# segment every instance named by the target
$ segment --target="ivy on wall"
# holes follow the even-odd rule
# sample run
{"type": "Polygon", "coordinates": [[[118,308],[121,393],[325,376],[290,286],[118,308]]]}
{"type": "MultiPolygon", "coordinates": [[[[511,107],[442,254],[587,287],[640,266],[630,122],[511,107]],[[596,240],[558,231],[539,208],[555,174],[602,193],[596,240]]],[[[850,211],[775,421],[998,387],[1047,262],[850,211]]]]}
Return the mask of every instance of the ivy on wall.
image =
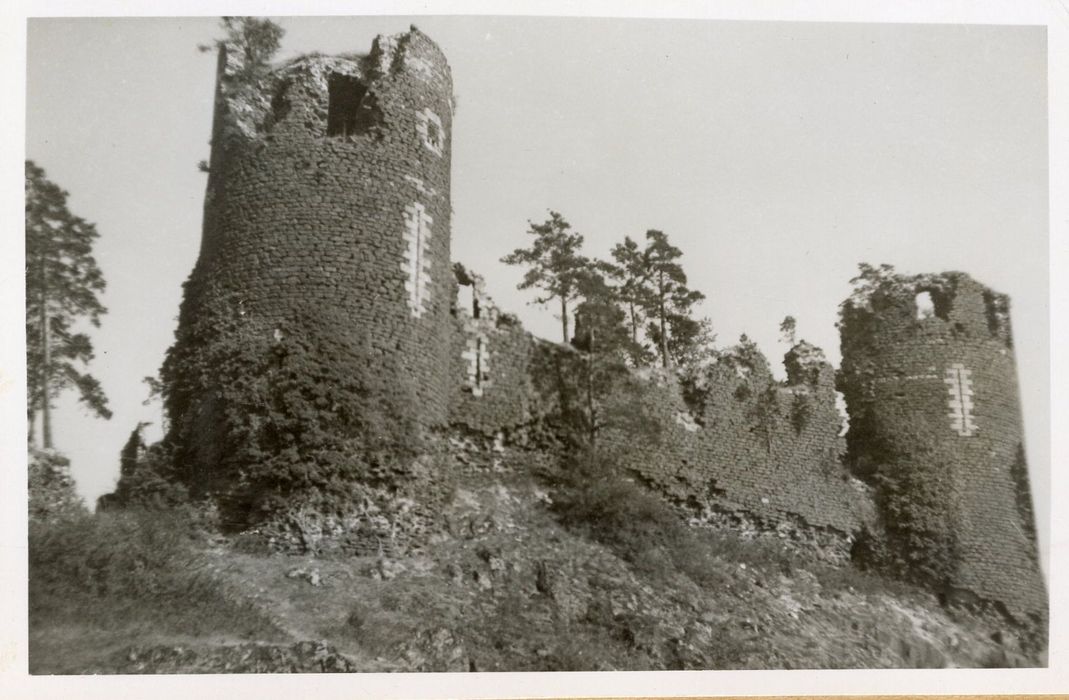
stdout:
{"type": "Polygon", "coordinates": [[[173,448],[176,472],[194,494],[210,491],[217,484],[225,484],[231,509],[266,513],[283,508],[292,495],[311,492],[343,498],[354,480],[375,486],[403,476],[406,462],[420,453],[421,433],[410,411],[415,402],[413,388],[404,382],[402,371],[382,371],[383,366],[398,362],[398,358],[371,352],[365,342],[341,330],[347,326],[328,309],[297,307],[284,316],[287,320],[268,329],[248,321],[241,312],[240,300],[232,296],[218,298],[200,312],[193,323],[183,324],[162,368],[163,396],[171,427],[166,439],[173,448]]]}

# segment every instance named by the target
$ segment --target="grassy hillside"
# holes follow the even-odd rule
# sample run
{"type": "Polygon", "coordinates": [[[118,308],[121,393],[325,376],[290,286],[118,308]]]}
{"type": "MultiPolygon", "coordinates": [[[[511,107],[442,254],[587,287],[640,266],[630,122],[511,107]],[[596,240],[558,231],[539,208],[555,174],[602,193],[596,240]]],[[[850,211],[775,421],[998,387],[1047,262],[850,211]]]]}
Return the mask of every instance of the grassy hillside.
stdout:
{"type": "Polygon", "coordinates": [[[495,468],[467,466],[441,518],[442,527],[422,550],[400,557],[339,557],[277,554],[247,538],[221,538],[194,511],[130,510],[75,515],[49,523],[33,523],[30,536],[30,660],[32,673],[364,671],[490,671],[1011,666],[1040,664],[1042,654],[998,619],[942,608],[932,594],[853,569],[818,563],[792,551],[775,538],[745,540],[727,532],[688,528],[658,496],[616,474],[597,458],[581,456],[560,469],[535,469],[530,454],[507,452],[495,468]]]}

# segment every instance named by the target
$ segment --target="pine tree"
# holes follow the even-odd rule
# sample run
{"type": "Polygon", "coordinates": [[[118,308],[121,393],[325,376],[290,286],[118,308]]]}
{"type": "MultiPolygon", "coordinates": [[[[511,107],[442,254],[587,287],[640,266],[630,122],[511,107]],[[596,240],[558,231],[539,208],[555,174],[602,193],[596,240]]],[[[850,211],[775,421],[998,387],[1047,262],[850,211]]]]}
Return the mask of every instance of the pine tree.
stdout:
{"type": "Polygon", "coordinates": [[[535,303],[545,304],[555,300],[559,303],[563,343],[569,342],[569,307],[580,295],[580,288],[585,277],[590,274],[591,262],[579,252],[583,243],[583,236],[571,230],[570,224],[557,212],[550,210],[550,218],[540,224],[530,223],[528,233],[536,237],[529,248],[519,248],[502,258],[502,262],[512,265],[527,265],[528,269],[517,288],[522,290],[531,289],[541,290],[542,294],[536,298],[535,303]]]}
{"type": "Polygon", "coordinates": [[[705,298],[703,293],[687,288],[687,277],[679,262],[683,251],[669,243],[666,235],[662,231],[650,230],[646,233],[647,243],[644,253],[646,268],[648,272],[651,290],[646,299],[646,308],[651,320],[647,331],[658,347],[663,366],[671,366],[673,355],[686,354],[689,349],[683,343],[684,337],[679,337],[674,349],[670,337],[674,325],[676,331],[684,330],[686,337],[693,339],[701,337],[700,329],[693,324],[701,324],[692,319],[692,307],[705,298]]]}
{"type": "Polygon", "coordinates": [[[631,338],[629,353],[633,366],[641,366],[648,364],[653,358],[647,346],[640,339],[640,332],[646,321],[646,307],[650,305],[652,293],[650,285],[650,271],[645,253],[634,240],[627,236],[622,243],[615,245],[611,252],[613,262],[602,263],[603,270],[616,284],[614,289],[620,303],[626,311],[628,328],[631,338]]]}
{"type": "Polygon", "coordinates": [[[37,414],[42,418],[41,441],[44,448],[52,448],[51,410],[54,399],[65,389],[76,388],[81,402],[97,415],[106,419],[112,416],[98,379],[79,369],[93,360],[93,347],[88,335],[74,330],[78,322],[84,319],[97,328],[106,310],[97,296],[105,289],[105,280],[92,254],[93,243],[99,236],[94,225],[72,214],[67,207],[67,193],[45,177],[45,171],[30,161],[25,162],[26,224],[26,319],[29,438],[33,442],[37,414]]]}
{"type": "Polygon", "coordinates": [[[793,316],[789,315],[784,318],[779,327],[781,334],[781,341],[790,346],[796,345],[796,330],[797,324],[796,320],[793,316]]]}

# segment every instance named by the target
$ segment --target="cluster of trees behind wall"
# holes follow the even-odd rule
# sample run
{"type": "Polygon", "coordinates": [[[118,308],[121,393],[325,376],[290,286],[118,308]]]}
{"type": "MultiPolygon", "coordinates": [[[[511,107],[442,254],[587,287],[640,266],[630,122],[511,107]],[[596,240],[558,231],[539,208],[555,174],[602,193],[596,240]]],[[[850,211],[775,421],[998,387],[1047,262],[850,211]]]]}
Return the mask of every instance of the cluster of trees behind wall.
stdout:
{"type": "Polygon", "coordinates": [[[517,249],[502,258],[506,264],[524,266],[525,273],[517,288],[536,292],[534,303],[552,305],[561,323],[561,340],[578,352],[577,361],[566,362],[549,374],[558,378],[562,419],[569,435],[584,452],[598,449],[599,434],[610,425],[632,434],[644,432],[652,423],[644,419],[642,402],[635,400],[637,387],[621,392],[625,384],[635,384],[629,369],[658,366],[696,375],[724,353],[715,349],[711,321],[697,315],[697,306],[706,296],[690,287],[682,262],[683,252],[660,230],[648,230],[642,243],[628,236],[611,248],[608,260],[587,256],[582,251],[584,239],[559,212],[551,211],[544,223],[529,222],[530,246],[517,249]]]}
{"type": "Polygon", "coordinates": [[[554,305],[561,323],[562,341],[589,353],[608,354],[634,368],[658,364],[664,367],[700,365],[714,356],[712,326],[708,319],[696,316],[696,307],[706,296],[690,287],[682,263],[682,251],[671,243],[667,235],[659,230],[646,231],[644,245],[627,236],[611,249],[609,260],[590,257],[581,252],[584,239],[559,212],[552,211],[544,223],[531,223],[528,232],[533,238],[529,247],[516,249],[501,260],[507,264],[527,267],[518,289],[536,291],[535,303],[554,305]]]}

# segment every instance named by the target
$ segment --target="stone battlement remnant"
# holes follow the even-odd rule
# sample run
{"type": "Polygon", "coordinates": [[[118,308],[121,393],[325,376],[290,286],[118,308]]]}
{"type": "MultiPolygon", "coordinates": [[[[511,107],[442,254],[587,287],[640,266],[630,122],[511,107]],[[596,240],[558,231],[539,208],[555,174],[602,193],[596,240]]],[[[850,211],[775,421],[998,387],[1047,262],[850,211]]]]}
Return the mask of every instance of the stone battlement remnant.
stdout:
{"type": "MultiPolygon", "coordinates": [[[[355,367],[383,381],[365,382],[369,393],[351,392],[373,412],[387,392],[402,409],[387,420],[412,418],[426,438],[450,429],[499,445],[533,427],[544,432],[563,402],[565,368],[583,360],[580,350],[535,338],[489,300],[481,277],[450,260],[450,166],[454,104],[449,66],[438,47],[415,28],[395,37],[378,37],[367,55],[307,56],[251,72],[238,46],[221,46],[201,253],[186,287],[170,372],[195,374],[182,393],[170,388],[171,433],[187,483],[248,479],[249,469],[262,468],[259,452],[229,471],[219,445],[262,429],[274,407],[259,399],[250,426],[240,400],[228,408],[234,382],[216,366],[235,356],[273,378],[274,397],[291,395],[288,374],[315,365],[335,388],[355,367]],[[330,343],[323,363],[279,359],[293,315],[314,316],[331,327],[330,343]],[[215,355],[201,348],[230,333],[229,353],[215,355]]],[[[842,368],[837,374],[818,348],[801,341],[784,356],[787,381],[777,381],[757,347],[745,341],[699,371],[637,370],[620,385],[619,403],[640,410],[656,441],[608,424],[600,439],[627,472],[661,491],[700,523],[769,531],[807,543],[836,558],[856,555],[862,543],[887,563],[953,594],[996,602],[1012,613],[1045,617],[1046,597],[1038,567],[1007,300],[960,273],[904,277],[870,269],[871,275],[842,309],[842,368]],[[850,428],[844,437],[836,390],[846,399],[850,428]]],[[[372,474],[385,494],[392,492],[387,480],[408,469],[408,495],[433,492],[431,475],[449,468],[429,453],[399,466],[349,464],[349,434],[315,454],[330,468],[324,489],[372,474]]],[[[326,417],[311,426],[337,425],[334,404],[313,385],[301,399],[326,417]]],[[[279,483],[287,487],[310,477],[297,458],[279,483]]],[[[280,438],[294,455],[300,438],[286,428],[280,438]]]]}

